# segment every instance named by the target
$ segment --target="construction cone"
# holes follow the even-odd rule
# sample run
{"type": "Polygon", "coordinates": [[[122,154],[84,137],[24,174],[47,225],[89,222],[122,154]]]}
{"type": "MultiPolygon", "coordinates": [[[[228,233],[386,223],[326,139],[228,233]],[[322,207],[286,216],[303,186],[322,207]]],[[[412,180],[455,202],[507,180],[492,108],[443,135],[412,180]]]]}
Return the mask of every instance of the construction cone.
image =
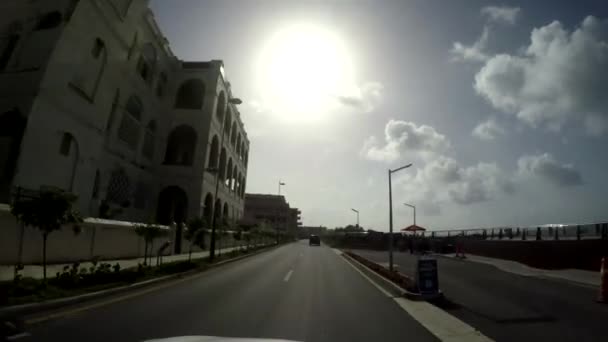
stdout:
{"type": "Polygon", "coordinates": [[[608,258],[604,257],[602,259],[600,273],[600,286],[598,299],[597,301],[601,303],[607,303],[608,301],[608,258]]]}

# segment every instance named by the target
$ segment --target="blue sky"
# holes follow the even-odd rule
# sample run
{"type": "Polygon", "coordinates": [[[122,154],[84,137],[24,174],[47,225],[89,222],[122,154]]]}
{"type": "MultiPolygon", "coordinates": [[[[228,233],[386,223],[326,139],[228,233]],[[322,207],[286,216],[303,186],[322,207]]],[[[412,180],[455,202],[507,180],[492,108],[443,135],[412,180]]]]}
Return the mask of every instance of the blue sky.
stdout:
{"type": "Polygon", "coordinates": [[[340,1],[176,1],[152,0],[151,7],[176,56],[185,60],[222,59],[236,95],[245,101],[240,108],[251,142],[247,192],[275,193],[279,177],[287,184],[282,190],[292,205],[301,208],[305,225],[343,226],[355,220],[350,208],[360,209],[362,226],[384,230],[388,229],[387,170],[413,161],[414,166],[395,175],[393,187],[396,227],[411,224],[411,211],[400,203],[407,202],[417,206],[418,224],[435,229],[607,220],[608,120],[608,10],[605,1],[377,1],[344,0],[340,1]]]}

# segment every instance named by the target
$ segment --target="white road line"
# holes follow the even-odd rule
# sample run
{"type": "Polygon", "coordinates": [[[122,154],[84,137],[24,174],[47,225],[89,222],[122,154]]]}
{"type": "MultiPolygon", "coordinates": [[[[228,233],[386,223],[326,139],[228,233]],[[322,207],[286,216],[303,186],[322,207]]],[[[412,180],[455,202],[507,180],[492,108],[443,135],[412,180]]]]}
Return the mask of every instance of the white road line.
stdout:
{"type": "MultiPolygon", "coordinates": [[[[384,294],[388,297],[393,297],[393,295],[387,291],[385,289],[375,282],[362,271],[359,269],[348,260],[346,258],[342,258],[345,262],[366,279],[374,286],[384,294]]],[[[339,252],[338,250],[334,249],[335,252],[339,252]]]]}
{"type": "MultiPolygon", "coordinates": [[[[392,298],[399,306],[441,341],[450,342],[463,342],[467,341],[482,342],[492,342],[493,340],[484,335],[478,330],[437,307],[425,301],[414,301],[401,297],[395,297],[345,258],[343,258],[345,262],[360,274],[368,281],[385,295],[392,298]]],[[[342,254],[339,250],[333,249],[336,254],[342,254]]]]}
{"type": "Polygon", "coordinates": [[[21,333],[6,337],[6,339],[10,341],[19,339],[20,338],[32,336],[28,333],[26,332],[22,332],[24,333],[21,333]]]}
{"type": "Polygon", "coordinates": [[[284,282],[288,282],[290,278],[293,273],[293,270],[290,270],[286,275],[283,280],[284,282]]]}

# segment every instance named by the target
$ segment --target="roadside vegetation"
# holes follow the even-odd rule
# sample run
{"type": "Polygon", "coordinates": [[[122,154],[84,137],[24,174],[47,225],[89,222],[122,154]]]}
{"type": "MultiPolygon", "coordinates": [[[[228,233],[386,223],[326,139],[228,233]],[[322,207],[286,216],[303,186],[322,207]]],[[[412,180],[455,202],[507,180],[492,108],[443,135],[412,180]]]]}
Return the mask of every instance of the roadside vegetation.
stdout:
{"type": "MultiPolygon", "coordinates": [[[[121,269],[120,265],[93,261],[93,265],[89,267],[83,267],[77,262],[65,266],[61,272],[57,272],[54,277],[50,277],[46,280],[19,276],[11,281],[0,282],[0,306],[8,306],[49,300],[64,297],[68,297],[135,283],[159,277],[190,271],[203,271],[212,266],[207,257],[203,258],[162,263],[157,266],[152,266],[141,263],[137,266],[125,269],[121,269]]],[[[215,258],[214,263],[248,254],[265,247],[255,247],[249,246],[226,252],[215,258]]]]}

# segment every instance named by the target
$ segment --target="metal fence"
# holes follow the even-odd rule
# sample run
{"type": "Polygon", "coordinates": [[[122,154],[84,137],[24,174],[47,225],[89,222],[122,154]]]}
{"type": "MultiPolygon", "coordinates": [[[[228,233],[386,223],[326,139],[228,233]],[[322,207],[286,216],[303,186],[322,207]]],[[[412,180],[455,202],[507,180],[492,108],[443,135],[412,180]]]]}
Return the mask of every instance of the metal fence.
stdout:
{"type": "Polygon", "coordinates": [[[429,231],[423,232],[422,236],[435,238],[458,237],[473,238],[489,240],[524,240],[528,241],[547,240],[574,240],[597,239],[608,239],[608,222],[601,222],[599,223],[575,224],[562,224],[518,227],[496,227],[488,228],[460,229],[433,231],[429,231]]]}

